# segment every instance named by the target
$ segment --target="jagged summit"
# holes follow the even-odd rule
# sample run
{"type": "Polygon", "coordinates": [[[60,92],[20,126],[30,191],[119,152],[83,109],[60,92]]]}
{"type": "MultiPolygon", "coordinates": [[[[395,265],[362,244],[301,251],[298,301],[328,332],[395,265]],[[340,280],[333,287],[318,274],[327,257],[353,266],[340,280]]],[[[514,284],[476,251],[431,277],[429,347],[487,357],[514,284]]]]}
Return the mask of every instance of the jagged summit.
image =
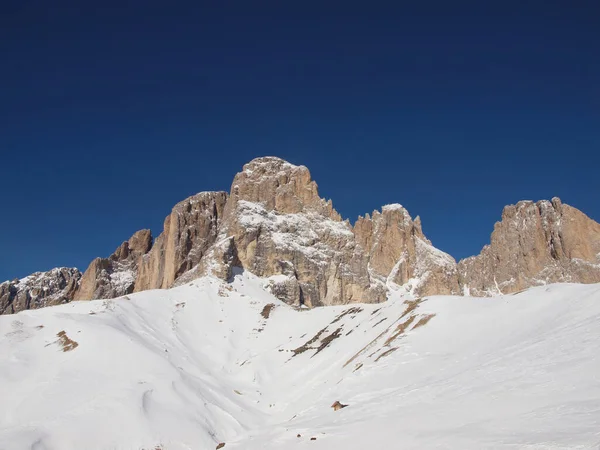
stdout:
{"type": "Polygon", "coordinates": [[[218,240],[224,244],[216,250],[211,261],[205,265],[209,268],[217,267],[216,272],[224,277],[230,276],[232,267],[236,264],[257,275],[264,277],[277,277],[272,280],[273,290],[281,298],[291,303],[311,305],[336,304],[360,301],[370,302],[384,300],[385,294],[379,286],[374,286],[368,274],[364,251],[357,246],[351,226],[334,209],[331,201],[327,201],[319,196],[316,182],[312,180],[309,170],[304,166],[296,166],[278,158],[258,158],[246,165],[233,179],[230,197],[225,208],[224,218],[218,240]]]}
{"type": "Polygon", "coordinates": [[[522,201],[504,208],[500,222],[496,223],[490,242],[478,255],[456,262],[451,256],[434,247],[424,234],[419,216],[414,219],[402,205],[393,202],[359,218],[354,225],[342,219],[330,200],[319,197],[317,185],[306,166],[292,164],[278,157],[268,156],[250,160],[234,178],[229,192],[200,192],[176,204],[165,220],[163,232],[153,241],[149,230],[138,231],[107,258],[96,258],[82,276],[75,268],[35,276],[37,285],[7,282],[0,285],[0,311],[6,313],[70,301],[118,297],[134,291],[168,288],[208,274],[228,281],[236,270],[245,270],[266,279],[273,293],[287,303],[311,306],[384,301],[392,290],[418,296],[441,294],[495,295],[517,291],[534,285],[564,281],[588,283],[600,282],[600,225],[556,197],[549,201],[522,201]],[[40,283],[45,287],[42,295],[37,287],[40,283]]]}
{"type": "Polygon", "coordinates": [[[272,167],[279,168],[285,167],[294,168],[299,167],[279,157],[273,156],[264,156],[255,158],[243,166],[243,171],[249,171],[255,169],[259,167],[263,167],[267,171],[273,171],[272,167]]]}
{"type": "Polygon", "coordinates": [[[449,255],[435,248],[423,233],[420,219],[417,215],[414,221],[407,210],[399,204],[382,206],[381,212],[376,210],[358,219],[354,227],[354,232],[362,248],[367,250],[369,257],[369,270],[373,277],[392,289],[403,287],[409,292],[419,295],[442,294],[455,294],[459,292],[456,270],[456,261],[449,255]]]}
{"type": "Polygon", "coordinates": [[[297,166],[277,157],[261,157],[253,160],[244,166],[242,171],[234,177],[230,191],[231,200],[227,210],[231,211],[235,210],[238,201],[246,201],[260,204],[268,211],[274,210],[280,213],[296,213],[308,211],[313,211],[327,216],[335,220],[341,220],[341,216],[333,209],[331,201],[326,201],[319,197],[317,183],[312,180],[310,172],[306,166],[297,166]]]}

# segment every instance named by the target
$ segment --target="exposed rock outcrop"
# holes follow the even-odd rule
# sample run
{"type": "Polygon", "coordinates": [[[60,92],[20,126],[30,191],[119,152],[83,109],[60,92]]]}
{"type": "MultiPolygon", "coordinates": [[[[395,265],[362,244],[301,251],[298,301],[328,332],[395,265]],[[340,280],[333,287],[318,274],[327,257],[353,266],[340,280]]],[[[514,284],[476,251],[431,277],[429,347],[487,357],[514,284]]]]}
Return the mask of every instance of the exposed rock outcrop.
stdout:
{"type": "Polygon", "coordinates": [[[403,286],[406,290],[419,296],[438,294],[458,294],[459,290],[456,261],[451,256],[432,246],[423,233],[419,216],[413,221],[407,210],[399,204],[385,205],[380,212],[375,210],[371,216],[359,217],[354,227],[354,232],[359,243],[368,252],[370,274],[391,287],[395,285],[403,286]]]}
{"type": "Polygon", "coordinates": [[[357,244],[351,225],[334,210],[331,202],[319,198],[317,186],[306,167],[293,165],[279,158],[267,157],[256,159],[245,165],[242,172],[238,173],[233,181],[229,200],[226,205],[223,222],[217,245],[204,265],[206,270],[223,277],[230,276],[232,263],[237,263],[244,269],[262,277],[271,277],[270,284],[274,294],[289,303],[304,304],[310,306],[340,304],[354,302],[374,302],[384,300],[386,295],[385,290],[380,284],[373,283],[367,269],[368,258],[361,246],[357,244]]]}
{"type": "Polygon", "coordinates": [[[79,288],[75,294],[74,300],[108,299],[122,296],[133,292],[135,282],[138,272],[138,265],[141,257],[152,248],[152,236],[150,230],[139,230],[129,240],[122,243],[109,258],[95,258],[82,276],[79,288]]]}
{"type": "Polygon", "coordinates": [[[279,298],[289,303],[311,306],[384,301],[390,289],[401,289],[418,296],[467,293],[481,296],[515,292],[534,285],[565,281],[587,283],[600,282],[600,225],[575,208],[562,204],[559,199],[537,202],[525,201],[504,208],[501,221],[496,223],[490,245],[484,247],[480,255],[456,262],[451,256],[435,248],[423,233],[419,217],[412,219],[407,210],[398,204],[390,205],[358,219],[354,226],[342,219],[330,202],[318,196],[318,188],[306,167],[294,165],[274,156],[252,160],[234,178],[230,192],[201,192],[177,204],[164,221],[164,230],[153,243],[149,229],[137,232],[108,258],[96,258],[82,276],[77,269],[59,269],[0,284],[0,313],[7,313],[77,300],[118,297],[136,291],[171,287],[208,274],[229,280],[236,271],[247,270],[266,279],[267,287],[279,298]]]}
{"type": "Polygon", "coordinates": [[[163,232],[159,235],[150,251],[140,261],[139,270],[135,284],[135,292],[150,289],[167,288],[172,286],[176,279],[199,264],[203,256],[216,240],[218,229],[228,196],[226,192],[201,192],[184,200],[176,205],[169,216],[165,219],[163,232]]]}
{"type": "Polygon", "coordinates": [[[0,314],[10,314],[29,309],[33,309],[65,303],[71,301],[77,289],[81,275],[80,271],[75,268],[56,268],[46,272],[36,272],[24,278],[5,282],[0,285],[0,314]]]}
{"type": "Polygon", "coordinates": [[[496,223],[491,238],[490,245],[485,246],[479,255],[460,261],[459,266],[460,283],[465,293],[472,295],[493,295],[501,293],[511,293],[536,285],[557,282],[570,282],[591,283],[600,282],[600,225],[575,208],[561,203],[560,199],[554,198],[550,201],[522,201],[504,208],[501,221],[496,223]]]}

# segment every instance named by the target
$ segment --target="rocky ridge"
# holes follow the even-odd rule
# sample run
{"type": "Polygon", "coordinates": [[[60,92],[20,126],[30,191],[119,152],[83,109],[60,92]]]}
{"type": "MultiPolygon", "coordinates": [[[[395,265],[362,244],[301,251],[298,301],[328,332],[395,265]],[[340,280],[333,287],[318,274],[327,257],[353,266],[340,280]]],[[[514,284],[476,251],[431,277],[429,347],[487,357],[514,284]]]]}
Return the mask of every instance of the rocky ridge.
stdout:
{"type": "Polygon", "coordinates": [[[75,268],[63,268],[53,268],[46,272],[37,272],[23,278],[5,282],[0,284],[0,314],[11,314],[22,310],[39,308],[67,303],[73,299],[81,278],[81,272],[75,268]]]}
{"type": "Polygon", "coordinates": [[[377,302],[385,299],[385,290],[370,278],[367,268],[368,256],[356,241],[351,225],[336,212],[331,203],[319,197],[317,186],[306,167],[293,165],[278,158],[260,158],[245,165],[243,171],[237,174],[233,181],[230,196],[225,209],[223,224],[219,234],[219,241],[223,244],[204,262],[205,270],[226,278],[230,276],[232,267],[239,266],[261,277],[270,277],[271,290],[280,298],[289,303],[313,306],[360,302],[377,302]]]}
{"type": "Polygon", "coordinates": [[[135,282],[135,292],[151,289],[169,288],[183,274],[196,267],[210,247],[214,244],[220,223],[228,196],[226,192],[202,192],[184,200],[176,205],[165,219],[163,232],[159,235],[149,252],[143,255],[139,263],[139,272],[135,282]]]}
{"type": "Polygon", "coordinates": [[[565,204],[555,197],[551,201],[543,200],[535,203],[531,201],[522,201],[504,208],[501,221],[496,223],[491,236],[491,243],[484,247],[480,254],[463,260],[458,264],[459,280],[465,294],[484,296],[513,293],[532,286],[558,282],[600,283],[600,225],[575,208],[565,204]]]}
{"type": "Polygon", "coordinates": [[[490,243],[480,254],[457,263],[451,256],[434,247],[423,233],[420,217],[413,219],[405,208],[396,203],[359,218],[353,226],[336,212],[332,204],[319,196],[318,187],[306,167],[294,165],[274,156],[252,160],[234,178],[230,192],[201,192],[177,204],[165,219],[163,232],[153,242],[149,229],[137,232],[108,258],[96,258],[82,276],[76,269],[58,269],[0,285],[0,314],[77,300],[119,297],[134,291],[168,288],[208,274],[228,280],[236,270],[247,270],[267,280],[268,287],[279,298],[289,303],[313,306],[384,301],[390,290],[399,290],[415,296],[442,294],[496,295],[514,292],[534,285],[564,281],[588,283],[600,282],[600,225],[576,209],[561,203],[559,199],[536,202],[524,201],[504,209],[501,220],[495,226],[490,243]]]}
{"type": "Polygon", "coordinates": [[[109,258],[98,258],[94,259],[82,276],[79,286],[74,296],[73,300],[80,300],[103,299],[119,297],[133,292],[134,286],[137,276],[139,259],[152,248],[152,236],[150,230],[139,230],[129,240],[122,243],[109,258]]]}
{"type": "Polygon", "coordinates": [[[373,277],[391,288],[403,287],[410,292],[419,296],[438,294],[459,294],[456,261],[449,255],[434,247],[423,233],[419,216],[413,220],[406,209],[399,204],[385,205],[381,211],[374,211],[371,216],[359,217],[354,227],[354,232],[361,247],[367,250],[369,271],[373,277]]]}

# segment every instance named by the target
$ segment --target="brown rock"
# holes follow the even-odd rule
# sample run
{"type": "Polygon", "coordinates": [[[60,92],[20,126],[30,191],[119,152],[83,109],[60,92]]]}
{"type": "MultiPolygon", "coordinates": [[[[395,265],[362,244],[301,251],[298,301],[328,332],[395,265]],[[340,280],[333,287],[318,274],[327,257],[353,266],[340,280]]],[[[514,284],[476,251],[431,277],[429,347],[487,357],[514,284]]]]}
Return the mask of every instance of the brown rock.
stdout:
{"type": "Polygon", "coordinates": [[[270,286],[273,293],[286,302],[311,306],[361,302],[381,301],[385,299],[384,289],[378,285],[372,285],[367,269],[367,259],[362,249],[357,243],[349,223],[342,220],[330,202],[319,197],[316,183],[312,180],[306,167],[293,165],[278,158],[268,157],[256,159],[244,166],[243,171],[237,174],[232,185],[230,198],[226,206],[217,245],[203,263],[203,273],[211,273],[225,278],[231,276],[233,263],[261,277],[271,277],[270,286]]]}
{"type": "Polygon", "coordinates": [[[141,260],[138,274],[135,284],[135,291],[171,287],[177,278],[195,267],[215,241],[218,232],[218,228],[227,200],[227,194],[223,192],[201,192],[177,204],[173,209],[170,215],[165,219],[163,231],[156,240],[154,246],[141,260]]]}
{"type": "Polygon", "coordinates": [[[389,287],[402,286],[407,290],[418,296],[441,294],[459,294],[459,289],[456,262],[451,256],[435,248],[422,232],[419,216],[413,221],[407,210],[400,205],[385,205],[380,212],[375,210],[371,216],[359,217],[354,227],[354,232],[359,243],[368,252],[370,274],[389,287]]]}
{"type": "Polygon", "coordinates": [[[501,221],[496,223],[491,238],[490,245],[485,246],[479,255],[460,261],[459,266],[460,283],[465,293],[472,295],[491,295],[511,293],[533,286],[556,282],[570,282],[591,283],[600,282],[600,225],[575,208],[561,203],[560,199],[554,197],[551,201],[522,201],[504,208],[501,221]]]}
{"type": "Polygon", "coordinates": [[[358,219],[353,227],[334,210],[331,202],[319,197],[318,188],[306,167],[293,165],[274,156],[252,160],[234,177],[230,195],[224,192],[201,192],[177,204],[164,222],[164,229],[153,245],[150,230],[139,231],[107,258],[95,258],[83,276],[75,269],[59,269],[0,284],[0,314],[67,302],[73,299],[114,298],[135,291],[176,286],[207,274],[228,280],[239,271],[246,270],[266,279],[265,284],[275,296],[289,303],[311,306],[383,301],[390,290],[403,289],[415,295],[452,294],[490,295],[513,292],[535,285],[561,281],[589,283],[600,282],[600,225],[577,210],[555,199],[536,203],[525,201],[506,207],[491,236],[491,243],[477,256],[466,259],[457,264],[451,256],[435,248],[423,233],[419,217],[413,219],[402,205],[390,205],[358,219]]]}
{"type": "Polygon", "coordinates": [[[109,258],[95,258],[83,275],[79,287],[73,299],[78,300],[107,299],[122,296],[133,292],[138,269],[138,264],[141,256],[148,252],[152,246],[152,238],[150,230],[139,230],[129,240],[122,243],[109,258]]]}
{"type": "Polygon", "coordinates": [[[10,314],[29,309],[34,309],[66,303],[72,300],[77,289],[81,274],[76,268],[56,268],[46,272],[36,272],[22,279],[18,279],[0,284],[0,314],[10,314]]]}
{"type": "Polygon", "coordinates": [[[344,408],[348,406],[348,405],[340,403],[339,401],[335,401],[331,406],[331,408],[335,411],[337,411],[344,408]]]}

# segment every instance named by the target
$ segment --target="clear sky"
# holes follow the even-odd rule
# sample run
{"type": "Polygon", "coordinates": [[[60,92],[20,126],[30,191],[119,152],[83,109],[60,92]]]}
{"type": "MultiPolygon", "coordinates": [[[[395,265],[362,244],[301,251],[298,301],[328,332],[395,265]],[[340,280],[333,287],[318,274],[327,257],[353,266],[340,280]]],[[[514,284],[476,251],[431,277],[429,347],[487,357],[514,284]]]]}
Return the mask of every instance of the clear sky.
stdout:
{"type": "Polygon", "coordinates": [[[151,228],[155,237],[162,229],[162,222],[175,203],[201,190],[229,190],[233,175],[255,156],[275,155],[309,167],[323,197],[332,198],[336,209],[350,221],[387,203],[398,202],[422,218],[424,232],[437,246],[458,259],[481,251],[506,204],[557,196],[600,221],[600,6],[598,1],[452,2],[372,2],[232,2],[125,2],[3,1],[0,12],[0,281],[59,266],[77,266],[83,271],[95,256],[106,256],[138,229],[151,228]]]}

